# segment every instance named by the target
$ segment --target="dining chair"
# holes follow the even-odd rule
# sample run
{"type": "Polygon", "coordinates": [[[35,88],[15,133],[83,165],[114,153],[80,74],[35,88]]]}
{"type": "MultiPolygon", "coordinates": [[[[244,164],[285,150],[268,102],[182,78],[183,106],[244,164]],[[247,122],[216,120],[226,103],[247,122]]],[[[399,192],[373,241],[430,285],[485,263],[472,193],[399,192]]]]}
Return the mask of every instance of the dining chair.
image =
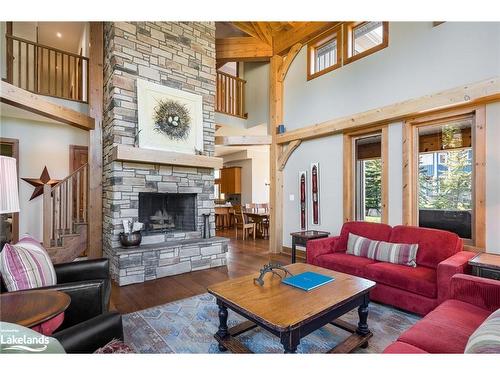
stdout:
{"type": "Polygon", "coordinates": [[[234,217],[235,221],[235,229],[236,239],[238,239],[238,229],[242,229],[242,232],[243,239],[244,241],[251,230],[253,234],[253,238],[255,241],[256,235],[256,224],[252,222],[252,223],[248,222],[246,216],[240,207],[239,209],[235,209],[234,217]]]}

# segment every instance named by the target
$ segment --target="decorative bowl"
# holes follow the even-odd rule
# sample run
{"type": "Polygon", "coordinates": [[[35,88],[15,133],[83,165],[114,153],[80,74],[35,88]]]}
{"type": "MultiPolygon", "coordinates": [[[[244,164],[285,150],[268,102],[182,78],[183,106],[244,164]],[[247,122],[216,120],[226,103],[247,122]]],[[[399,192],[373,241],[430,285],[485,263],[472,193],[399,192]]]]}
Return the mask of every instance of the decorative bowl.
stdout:
{"type": "Polygon", "coordinates": [[[119,237],[121,243],[123,247],[135,247],[139,246],[142,240],[142,236],[140,231],[134,231],[136,232],[126,233],[120,232],[119,237]]]}

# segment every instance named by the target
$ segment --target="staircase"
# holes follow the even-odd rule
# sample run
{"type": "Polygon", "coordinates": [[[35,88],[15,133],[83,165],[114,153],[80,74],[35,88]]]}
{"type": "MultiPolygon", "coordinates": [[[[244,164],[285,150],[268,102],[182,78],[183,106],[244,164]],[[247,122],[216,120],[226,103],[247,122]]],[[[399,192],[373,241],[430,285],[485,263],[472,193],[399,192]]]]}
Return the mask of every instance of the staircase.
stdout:
{"type": "Polygon", "coordinates": [[[73,261],[78,257],[84,254],[87,249],[87,243],[88,225],[87,221],[88,201],[88,164],[84,164],[70,175],[56,185],[52,187],[48,185],[44,185],[43,204],[43,240],[44,246],[47,250],[54,264],[73,261]]]}

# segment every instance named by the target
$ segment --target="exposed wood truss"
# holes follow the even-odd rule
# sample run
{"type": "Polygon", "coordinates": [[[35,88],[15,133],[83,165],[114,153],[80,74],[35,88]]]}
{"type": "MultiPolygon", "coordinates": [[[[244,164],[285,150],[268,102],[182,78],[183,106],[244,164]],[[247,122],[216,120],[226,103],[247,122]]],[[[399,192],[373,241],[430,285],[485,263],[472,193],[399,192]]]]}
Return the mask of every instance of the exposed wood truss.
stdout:
{"type": "Polygon", "coordinates": [[[268,61],[272,56],[272,47],[258,39],[253,37],[229,37],[231,38],[217,39],[216,42],[216,55],[218,63],[233,61],[268,61]]]}
{"type": "Polygon", "coordinates": [[[463,86],[458,87],[432,94],[379,108],[360,113],[352,116],[348,116],[295,130],[277,136],[277,143],[281,144],[300,139],[303,140],[317,138],[331,135],[341,133],[346,130],[360,129],[374,125],[402,120],[406,118],[433,111],[437,109],[461,107],[496,101],[500,100],[500,76],[490,79],[463,86]]]}
{"type": "Polygon", "coordinates": [[[215,136],[215,145],[232,146],[242,146],[263,145],[271,145],[271,136],[267,135],[263,135],[261,136],[215,136]]]}
{"type": "Polygon", "coordinates": [[[301,144],[301,140],[295,140],[290,142],[290,143],[283,147],[283,149],[279,157],[278,162],[278,167],[279,171],[283,171],[289,158],[295,149],[301,144]]]}
{"type": "Polygon", "coordinates": [[[283,62],[283,63],[278,72],[278,79],[282,82],[283,82],[290,67],[293,61],[302,47],[302,43],[296,43],[290,50],[283,62]]]}
{"type": "Polygon", "coordinates": [[[82,113],[52,102],[41,96],[22,89],[1,80],[0,85],[0,101],[5,103],[54,120],[63,123],[85,130],[91,130],[95,128],[95,122],[93,118],[82,113]]]}
{"type": "Polygon", "coordinates": [[[291,47],[298,43],[304,44],[329,29],[338,25],[340,22],[295,22],[292,28],[287,31],[282,31],[273,35],[273,53],[282,55],[287,53],[291,47]]]}
{"type": "Polygon", "coordinates": [[[256,38],[265,43],[272,46],[272,30],[270,25],[266,22],[232,22],[234,26],[235,26],[249,35],[256,38]]]}

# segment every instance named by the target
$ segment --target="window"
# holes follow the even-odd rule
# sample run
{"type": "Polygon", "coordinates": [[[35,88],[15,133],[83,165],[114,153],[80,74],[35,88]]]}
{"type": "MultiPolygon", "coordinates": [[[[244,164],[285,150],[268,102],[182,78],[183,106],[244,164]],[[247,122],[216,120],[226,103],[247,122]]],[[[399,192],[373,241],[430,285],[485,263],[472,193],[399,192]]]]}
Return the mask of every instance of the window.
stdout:
{"type": "Polygon", "coordinates": [[[344,134],[344,221],[350,221],[354,220],[376,222],[387,222],[387,151],[387,126],[381,126],[373,129],[344,134]]]}
{"type": "Polygon", "coordinates": [[[341,66],[339,47],[341,43],[339,28],[335,28],[313,40],[308,45],[308,80],[312,79],[323,74],[333,70],[341,66]]]}
{"type": "Polygon", "coordinates": [[[310,80],[343,66],[344,65],[369,55],[388,46],[388,22],[376,21],[370,21],[368,22],[347,22],[323,33],[308,43],[307,64],[307,79],[310,80]]]}
{"type": "Polygon", "coordinates": [[[367,56],[388,46],[388,22],[379,22],[364,22],[346,23],[344,26],[344,34],[346,38],[346,47],[344,51],[344,63],[349,63],[363,57],[367,56]]]}
{"type": "Polygon", "coordinates": [[[357,138],[355,141],[355,220],[375,222],[381,222],[382,210],[382,170],[381,147],[381,134],[357,138]]]}
{"type": "Polygon", "coordinates": [[[466,244],[480,247],[484,247],[484,200],[485,196],[484,185],[484,108],[478,108],[444,113],[407,122],[405,126],[406,148],[404,153],[408,159],[404,161],[407,171],[405,171],[404,212],[405,224],[451,231],[463,238],[466,244]]]}

